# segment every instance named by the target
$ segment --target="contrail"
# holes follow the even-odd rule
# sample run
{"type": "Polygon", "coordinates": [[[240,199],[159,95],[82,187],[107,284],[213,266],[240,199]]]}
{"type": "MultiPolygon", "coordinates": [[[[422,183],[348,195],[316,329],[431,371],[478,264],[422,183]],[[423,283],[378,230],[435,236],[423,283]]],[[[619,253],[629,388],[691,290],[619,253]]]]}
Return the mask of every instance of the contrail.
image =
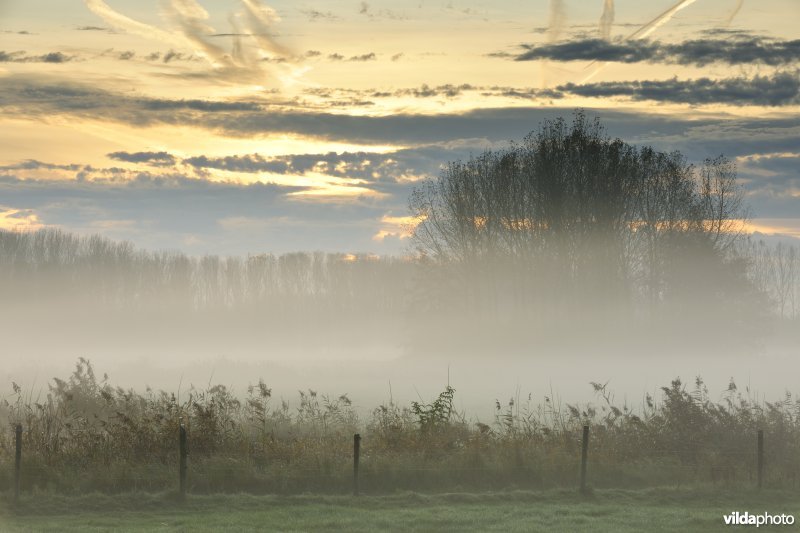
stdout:
{"type": "Polygon", "coordinates": [[[232,47],[231,54],[234,61],[244,64],[247,60],[242,45],[241,32],[239,27],[233,14],[231,14],[228,19],[232,29],[232,47]]]}
{"type": "Polygon", "coordinates": [[[153,26],[132,19],[115,11],[102,0],[84,0],[88,9],[101,18],[108,24],[118,29],[150,39],[156,39],[174,45],[179,44],[179,40],[171,34],[153,26]]]}
{"type": "Polygon", "coordinates": [[[724,27],[729,27],[743,6],[745,0],[738,0],[736,5],[728,17],[724,24],[724,27]]]}
{"type": "Polygon", "coordinates": [[[208,12],[194,0],[172,0],[168,8],[170,13],[181,28],[183,35],[191,44],[215,66],[223,65],[228,66],[233,66],[232,57],[222,48],[207,41],[205,36],[215,33],[213,28],[204,23],[209,17],[208,12]]]}
{"type": "MultiPolygon", "coordinates": [[[[567,18],[564,0],[550,0],[550,9],[547,35],[548,43],[553,43],[557,41],[563,32],[567,18]]],[[[542,60],[540,65],[542,84],[545,88],[548,84],[547,79],[547,75],[550,69],[546,60],[542,60]]]]}
{"type": "MultiPolygon", "coordinates": [[[[696,0],[681,0],[649,22],[622,40],[625,41],[632,39],[642,39],[647,37],[672,19],[676,13],[696,2],[696,0]]],[[[605,62],[598,65],[596,60],[586,66],[587,69],[595,65],[597,65],[594,71],[580,82],[585,83],[595,76],[606,64],[605,62]]]]}
{"type": "MultiPolygon", "coordinates": [[[[173,33],[132,19],[114,10],[103,0],[84,0],[89,10],[101,18],[112,27],[150,39],[154,39],[179,47],[189,47],[207,60],[222,73],[234,74],[230,79],[255,80],[263,73],[263,64],[260,57],[247,53],[242,44],[235,18],[232,14],[230,20],[235,32],[232,49],[228,51],[208,39],[215,31],[207,22],[210,14],[195,0],[162,0],[164,11],[181,30],[173,33]]],[[[255,39],[259,51],[272,55],[288,55],[287,50],[276,42],[269,34],[270,26],[280,20],[275,11],[265,6],[258,0],[240,0],[250,35],[255,39]]],[[[292,70],[290,77],[300,75],[292,70]]]]}
{"type": "Polygon", "coordinates": [[[609,41],[611,37],[611,31],[615,16],[615,11],[614,0],[605,0],[603,12],[601,16],[599,29],[600,35],[603,40],[609,41]]]}
{"type": "Polygon", "coordinates": [[[567,20],[565,7],[563,0],[551,0],[550,5],[550,10],[548,30],[548,42],[556,42],[563,32],[567,20]]]}
{"type": "Polygon", "coordinates": [[[627,39],[646,38],[663,25],[670,21],[677,12],[696,2],[696,0],[682,0],[642,27],[628,37],[627,39]]]}
{"type": "Polygon", "coordinates": [[[287,53],[286,49],[275,41],[270,34],[270,27],[275,23],[280,21],[280,18],[273,9],[263,5],[259,0],[241,0],[247,14],[252,35],[256,40],[262,50],[283,55],[287,53]]]}

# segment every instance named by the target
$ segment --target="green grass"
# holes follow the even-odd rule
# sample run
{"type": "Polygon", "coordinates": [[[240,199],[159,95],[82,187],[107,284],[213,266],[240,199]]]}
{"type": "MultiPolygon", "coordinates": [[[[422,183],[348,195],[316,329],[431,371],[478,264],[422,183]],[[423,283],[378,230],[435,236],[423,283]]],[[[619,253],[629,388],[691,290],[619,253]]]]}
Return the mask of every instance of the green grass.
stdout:
{"type": "MultiPolygon", "coordinates": [[[[15,511],[6,497],[0,508],[0,532],[18,532],[184,531],[199,532],[283,531],[425,531],[497,531],[508,532],[551,531],[590,532],[603,531],[626,532],[655,531],[726,531],[722,516],[734,510],[776,514],[789,513],[800,518],[800,503],[796,493],[788,491],[743,491],[729,492],[707,488],[659,488],[643,490],[597,490],[587,497],[572,491],[525,492],[521,491],[475,494],[434,494],[405,493],[386,496],[263,496],[241,495],[190,496],[185,504],[178,503],[172,494],[87,495],[71,497],[48,494],[26,495],[15,511]]],[[[792,530],[789,526],[776,526],[775,529],[792,530]]]]}

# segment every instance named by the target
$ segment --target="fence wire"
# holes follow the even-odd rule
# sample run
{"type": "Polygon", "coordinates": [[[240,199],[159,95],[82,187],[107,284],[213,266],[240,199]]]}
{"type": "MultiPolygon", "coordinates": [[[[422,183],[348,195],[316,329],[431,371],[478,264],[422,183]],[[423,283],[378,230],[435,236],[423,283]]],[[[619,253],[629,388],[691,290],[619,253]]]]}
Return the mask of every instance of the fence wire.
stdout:
{"type": "MultiPolygon", "coordinates": [[[[545,447],[516,442],[511,446],[488,446],[482,454],[473,449],[461,455],[458,448],[449,451],[416,449],[414,453],[391,453],[384,449],[370,450],[369,439],[362,439],[357,477],[362,491],[408,488],[415,484],[445,488],[449,485],[460,487],[467,482],[470,487],[527,486],[566,486],[578,484],[581,465],[581,442],[567,443],[560,448],[551,444],[545,447]]],[[[606,447],[590,440],[587,450],[587,480],[590,485],[609,487],[613,486],[697,483],[753,484],[760,479],[763,484],[797,487],[800,479],[800,462],[795,462],[787,450],[762,447],[760,459],[755,434],[752,449],[721,449],[693,446],[632,451],[606,447]]],[[[187,489],[207,492],[244,489],[260,492],[268,491],[349,490],[355,480],[353,456],[344,452],[352,441],[329,443],[331,455],[314,460],[296,461],[236,456],[188,453],[187,489]]],[[[174,455],[149,462],[118,457],[100,462],[84,456],[79,462],[45,461],[39,455],[28,456],[23,444],[21,461],[17,467],[13,442],[0,447],[0,490],[12,488],[18,471],[21,491],[68,485],[76,490],[86,487],[100,487],[104,490],[172,490],[178,485],[179,458],[177,437],[174,455]]]]}

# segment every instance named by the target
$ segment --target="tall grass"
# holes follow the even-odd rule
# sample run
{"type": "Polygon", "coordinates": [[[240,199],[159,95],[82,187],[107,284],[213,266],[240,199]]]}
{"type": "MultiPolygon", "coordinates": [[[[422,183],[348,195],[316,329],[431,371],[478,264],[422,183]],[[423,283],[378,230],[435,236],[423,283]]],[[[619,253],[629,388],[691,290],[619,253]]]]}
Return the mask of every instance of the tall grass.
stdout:
{"type": "Polygon", "coordinates": [[[639,487],[672,484],[716,483],[735,486],[754,483],[756,431],[765,430],[767,485],[794,488],[800,468],[800,402],[789,395],[775,402],[758,402],[732,382],[719,401],[713,401],[700,377],[690,388],[678,379],[662,389],[661,398],[647,397],[641,406],[618,405],[604,385],[594,384],[597,400],[585,405],[563,404],[547,396],[542,403],[526,400],[496,401],[493,424],[473,422],[453,408],[454,389],[448,386],[432,403],[415,402],[408,407],[386,402],[360,418],[346,395],[333,398],[310,390],[300,392],[296,408],[275,400],[264,381],[252,384],[241,397],[222,385],[173,393],[148,389],[144,394],[112,386],[106,375],[99,379],[88,360],[80,359],[69,378],[53,380],[46,395],[34,398],[14,383],[13,392],[0,406],[0,416],[9,423],[0,434],[0,490],[9,490],[13,476],[13,424],[23,424],[23,489],[69,493],[173,490],[177,483],[177,434],[182,420],[189,432],[189,482],[192,492],[246,491],[256,493],[347,492],[352,474],[352,434],[362,433],[361,487],[363,491],[426,490],[464,490],[566,487],[576,484],[582,425],[591,425],[589,477],[594,487],[639,487]]]}

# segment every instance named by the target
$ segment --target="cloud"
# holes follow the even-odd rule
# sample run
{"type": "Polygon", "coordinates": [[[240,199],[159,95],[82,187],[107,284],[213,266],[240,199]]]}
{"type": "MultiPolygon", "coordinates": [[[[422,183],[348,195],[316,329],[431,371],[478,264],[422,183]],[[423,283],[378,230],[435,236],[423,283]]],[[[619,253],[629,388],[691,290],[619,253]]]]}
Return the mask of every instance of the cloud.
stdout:
{"type": "Polygon", "coordinates": [[[673,44],[656,41],[633,40],[610,42],[600,39],[587,39],[535,46],[531,45],[523,45],[526,51],[513,57],[517,61],[551,60],[556,61],[593,61],[634,63],[647,62],[703,66],[713,63],[722,63],[731,65],[758,64],[773,66],[782,66],[800,62],[800,40],[787,41],[769,40],[762,37],[749,36],[745,38],[729,39],[696,39],[673,44]]]}
{"type": "Polygon", "coordinates": [[[800,79],[796,73],[780,73],[773,76],[756,76],[752,78],[730,78],[717,80],[706,78],[691,80],[681,80],[677,79],[652,81],[627,81],[592,83],[578,85],[570,83],[557,87],[558,91],[584,97],[627,97],[633,100],[646,100],[697,105],[709,104],[776,106],[795,105],[800,103],[800,79]]]}
{"type": "Polygon", "coordinates": [[[26,53],[22,51],[10,52],[0,51],[0,62],[27,63],[66,63],[77,59],[77,56],[70,56],[60,52],[52,52],[40,55],[26,55],[26,53]]]}
{"type": "MultiPolygon", "coordinates": [[[[329,99],[346,97],[358,99],[369,98],[401,98],[405,97],[426,98],[455,98],[467,92],[480,92],[482,96],[502,96],[514,89],[510,87],[492,86],[476,86],[469,84],[462,84],[458,85],[448,84],[433,86],[425,84],[418,87],[402,88],[391,90],[381,90],[369,89],[359,90],[355,89],[313,88],[306,89],[304,93],[316,97],[329,99]]],[[[519,94],[525,93],[527,98],[531,98],[537,94],[534,89],[518,89],[519,94]]]]}
{"type": "Polygon", "coordinates": [[[405,17],[390,9],[382,9],[378,11],[374,10],[369,3],[362,1],[358,7],[358,13],[367,17],[371,20],[375,20],[380,18],[384,18],[392,20],[404,20],[405,17]]]}
{"type": "Polygon", "coordinates": [[[418,98],[435,97],[441,96],[451,98],[460,95],[462,92],[476,90],[475,86],[468,84],[455,85],[447,84],[433,87],[423,84],[420,88],[400,89],[394,92],[394,96],[413,96],[418,98]]]}
{"type": "Polygon", "coordinates": [[[191,61],[195,59],[193,55],[180,53],[173,50],[170,50],[164,54],[161,58],[164,64],[176,61],[191,61]]]}
{"type": "Polygon", "coordinates": [[[35,231],[44,227],[36,213],[30,209],[16,209],[0,205],[0,230],[15,231],[35,231]]]}
{"type": "Polygon", "coordinates": [[[328,54],[327,58],[332,61],[339,61],[360,62],[373,61],[377,59],[377,55],[373,52],[357,55],[351,56],[347,59],[344,55],[337,53],[328,54]]]}
{"type": "Polygon", "coordinates": [[[367,54],[358,55],[350,57],[347,61],[355,62],[359,62],[372,61],[377,59],[376,53],[365,53],[367,54]]]}
{"type": "Polygon", "coordinates": [[[390,213],[381,217],[381,226],[379,230],[373,237],[374,241],[382,242],[388,239],[405,240],[411,238],[416,227],[423,219],[410,216],[395,216],[390,213]]]}
{"type": "Polygon", "coordinates": [[[87,168],[83,165],[75,164],[54,164],[43,162],[37,160],[29,159],[18,163],[0,166],[0,171],[35,170],[55,170],[78,171],[87,168]]]}
{"type": "Polygon", "coordinates": [[[466,152],[440,146],[430,145],[384,153],[366,152],[331,152],[323,154],[295,154],[267,157],[256,154],[238,155],[223,157],[196,156],[183,159],[182,163],[198,169],[213,169],[244,173],[266,173],[284,175],[303,175],[309,173],[317,173],[336,177],[361,179],[367,182],[385,181],[401,183],[408,183],[419,179],[423,176],[437,173],[440,165],[449,158],[465,156],[466,152]]]}
{"type": "MultiPolygon", "coordinates": [[[[58,116],[98,120],[135,126],[174,125],[193,127],[233,137],[246,137],[288,134],[366,144],[428,144],[468,138],[489,140],[521,138],[535,128],[542,119],[571,115],[572,107],[543,107],[536,104],[526,107],[492,108],[436,114],[397,113],[383,116],[350,115],[346,113],[298,109],[295,104],[270,104],[264,101],[185,100],[143,98],[107,91],[81,84],[58,82],[41,75],[13,75],[0,78],[0,108],[5,116],[33,118],[58,116]]],[[[796,76],[785,74],[751,79],[638,81],[583,85],[567,85],[551,91],[553,95],[624,96],[635,99],[649,98],[667,102],[771,105],[791,102],[796,98],[798,80],[796,76]]],[[[772,118],[765,120],[752,118],[745,122],[734,121],[730,118],[704,115],[666,115],[605,109],[600,115],[612,127],[621,128],[619,135],[640,135],[642,131],[666,131],[677,138],[685,134],[686,129],[711,124],[718,128],[730,123],[741,129],[757,123],[761,129],[785,123],[797,125],[796,117],[772,118]]],[[[780,144],[797,137],[784,135],[768,141],[780,144]]],[[[754,142],[762,138],[757,129],[743,142],[754,142]]]]}
{"type": "Polygon", "coordinates": [[[104,27],[87,25],[88,26],[85,26],[77,27],[76,30],[81,31],[108,31],[108,28],[104,27]]]}
{"type": "Polygon", "coordinates": [[[169,165],[174,164],[176,160],[174,156],[166,152],[163,151],[159,152],[137,152],[133,153],[125,152],[115,152],[107,154],[109,158],[120,161],[134,163],[151,163],[157,165],[169,165]]]}
{"type": "Polygon", "coordinates": [[[716,79],[702,78],[694,80],[642,80],[579,84],[566,84],[550,89],[538,89],[527,87],[459,85],[448,84],[436,86],[423,85],[416,87],[387,90],[368,90],[317,88],[306,89],[305,94],[328,100],[326,105],[334,105],[335,99],[349,98],[348,102],[353,104],[364,98],[376,99],[383,98],[456,98],[468,93],[486,98],[509,98],[533,100],[557,100],[572,96],[595,97],[606,97],[610,96],[627,97],[636,100],[650,100],[683,103],[695,105],[707,104],[783,106],[795,104],[799,81],[794,73],[785,72],[763,77],[716,79]]]}
{"type": "Polygon", "coordinates": [[[339,20],[340,17],[337,16],[330,11],[324,12],[314,9],[304,9],[299,11],[304,14],[308,19],[309,21],[314,22],[321,20],[339,20]]]}
{"type": "Polygon", "coordinates": [[[760,153],[741,156],[736,159],[741,174],[747,181],[748,189],[752,192],[768,192],[780,195],[792,192],[800,197],[800,153],[792,152],[775,152],[771,153],[760,153]]]}
{"type": "Polygon", "coordinates": [[[0,107],[22,104],[26,102],[32,107],[24,111],[33,114],[38,112],[32,106],[38,106],[40,112],[63,112],[80,116],[90,116],[141,125],[172,122],[180,118],[170,114],[151,113],[170,111],[179,112],[183,110],[200,111],[211,113],[226,111],[260,111],[264,109],[261,103],[214,100],[141,98],[131,97],[79,84],[62,83],[53,82],[48,77],[44,83],[32,82],[32,78],[12,76],[0,78],[0,86],[3,90],[14,91],[14,94],[0,92],[0,107]]]}

